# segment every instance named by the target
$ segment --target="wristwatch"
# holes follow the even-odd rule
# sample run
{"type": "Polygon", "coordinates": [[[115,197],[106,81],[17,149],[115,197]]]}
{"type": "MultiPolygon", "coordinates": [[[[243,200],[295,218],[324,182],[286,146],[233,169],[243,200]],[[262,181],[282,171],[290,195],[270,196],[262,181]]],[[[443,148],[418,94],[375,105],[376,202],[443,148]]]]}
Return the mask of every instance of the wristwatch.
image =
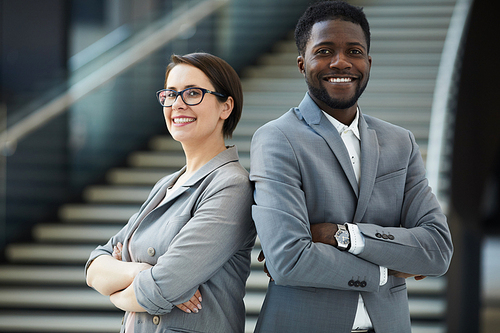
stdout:
{"type": "Polygon", "coordinates": [[[349,249],[350,245],[350,235],[345,225],[337,224],[338,228],[337,232],[334,235],[335,240],[336,238],[337,244],[337,248],[340,250],[344,251],[349,249]]]}

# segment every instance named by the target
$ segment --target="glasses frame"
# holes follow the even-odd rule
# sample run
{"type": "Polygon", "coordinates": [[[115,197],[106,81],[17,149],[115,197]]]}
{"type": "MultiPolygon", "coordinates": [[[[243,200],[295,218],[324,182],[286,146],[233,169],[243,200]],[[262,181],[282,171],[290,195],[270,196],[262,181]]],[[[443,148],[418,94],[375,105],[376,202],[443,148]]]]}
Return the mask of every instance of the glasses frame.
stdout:
{"type": "Polygon", "coordinates": [[[180,95],[182,100],[186,105],[190,106],[194,106],[200,104],[203,100],[206,93],[211,94],[224,98],[228,97],[227,95],[209,90],[207,89],[196,87],[190,87],[178,92],[172,89],[162,89],[156,92],[157,99],[160,104],[163,107],[171,107],[176,101],[180,95]],[[202,96],[199,102],[195,103],[187,103],[184,99],[183,94],[186,90],[187,91],[193,89],[197,89],[202,91],[202,96]],[[165,91],[174,92],[176,95],[174,100],[171,105],[163,105],[160,100],[160,93],[165,91]]]}

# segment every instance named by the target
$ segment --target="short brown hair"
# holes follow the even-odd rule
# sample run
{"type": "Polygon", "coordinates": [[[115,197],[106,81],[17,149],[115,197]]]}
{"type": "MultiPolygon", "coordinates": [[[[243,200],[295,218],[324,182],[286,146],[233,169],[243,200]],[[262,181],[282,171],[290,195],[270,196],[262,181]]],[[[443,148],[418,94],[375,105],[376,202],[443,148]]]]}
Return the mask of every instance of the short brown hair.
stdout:
{"type": "MultiPolygon", "coordinates": [[[[171,57],[171,62],[167,67],[165,78],[165,89],[168,76],[173,67],[179,64],[185,64],[193,66],[201,70],[208,78],[214,87],[215,91],[232,97],[234,101],[234,107],[229,117],[224,121],[222,133],[225,137],[230,138],[241,117],[243,102],[243,96],[241,84],[239,77],[235,70],[224,60],[216,56],[206,53],[199,52],[187,54],[182,56],[173,54],[171,57]]],[[[222,102],[227,101],[227,97],[216,97],[222,102]]]]}

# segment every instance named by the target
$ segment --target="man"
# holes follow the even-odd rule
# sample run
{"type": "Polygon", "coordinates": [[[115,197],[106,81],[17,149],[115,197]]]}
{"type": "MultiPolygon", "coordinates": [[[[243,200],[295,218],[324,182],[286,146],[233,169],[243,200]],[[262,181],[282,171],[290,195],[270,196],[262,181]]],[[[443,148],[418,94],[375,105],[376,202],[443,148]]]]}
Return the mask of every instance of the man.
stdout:
{"type": "Polygon", "coordinates": [[[356,104],[368,82],[372,60],[369,55],[370,41],[369,25],[361,9],[342,2],[328,1],[310,6],[298,22],[295,33],[299,54],[297,63],[307,82],[308,91],[299,106],[260,128],[253,136],[251,154],[251,180],[255,182],[255,201],[253,215],[271,279],[255,332],[330,332],[339,333],[358,332],[396,333],[411,332],[405,278],[443,275],[447,271],[453,252],[451,238],[445,217],[426,180],[423,162],[413,135],[407,130],[363,114],[356,104]]]}

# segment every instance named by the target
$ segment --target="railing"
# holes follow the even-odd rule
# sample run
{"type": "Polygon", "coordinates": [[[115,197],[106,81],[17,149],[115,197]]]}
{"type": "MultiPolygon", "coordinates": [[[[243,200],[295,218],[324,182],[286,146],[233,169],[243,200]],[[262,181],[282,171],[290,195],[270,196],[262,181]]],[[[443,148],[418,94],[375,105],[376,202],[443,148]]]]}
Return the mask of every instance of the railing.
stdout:
{"type": "Polygon", "coordinates": [[[0,134],[0,149],[7,155],[15,151],[16,143],[21,139],[42,126],[55,117],[65,112],[73,104],[96,89],[119,75],[132,66],[194,27],[202,20],[230,2],[230,0],[205,0],[189,8],[180,8],[175,15],[161,20],[145,29],[134,37],[127,41],[128,48],[123,52],[95,71],[72,85],[63,93],[15,124],[4,130],[0,134]]]}
{"type": "Polygon", "coordinates": [[[432,107],[429,139],[426,166],[429,183],[446,213],[448,208],[447,185],[441,178],[448,170],[446,164],[451,154],[451,145],[447,145],[452,135],[452,128],[451,124],[453,117],[454,103],[456,99],[456,80],[455,75],[460,71],[460,55],[462,42],[470,9],[472,4],[472,0],[458,0],[455,6],[444,45],[437,77],[432,107]]]}

